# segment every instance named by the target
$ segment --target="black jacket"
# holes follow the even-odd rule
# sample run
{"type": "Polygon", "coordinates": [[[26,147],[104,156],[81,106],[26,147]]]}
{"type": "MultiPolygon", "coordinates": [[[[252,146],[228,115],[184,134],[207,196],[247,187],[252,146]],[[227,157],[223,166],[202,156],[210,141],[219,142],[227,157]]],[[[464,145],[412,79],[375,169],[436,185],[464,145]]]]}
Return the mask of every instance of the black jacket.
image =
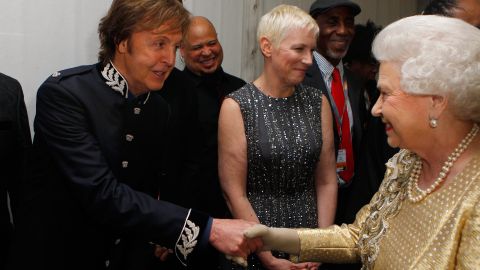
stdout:
{"type": "Polygon", "coordinates": [[[178,259],[186,263],[192,262],[208,239],[201,238],[209,217],[163,201],[157,200],[160,182],[165,171],[164,138],[169,118],[168,106],[160,95],[153,93],[130,98],[122,78],[109,64],[105,67],[98,65],[83,66],[53,74],[39,89],[37,96],[37,110],[34,124],[35,132],[33,153],[35,160],[26,195],[26,202],[22,208],[18,232],[14,248],[13,269],[131,269],[147,269],[154,263],[152,242],[177,250],[178,259]],[[188,256],[182,256],[179,246],[183,246],[182,237],[192,226],[189,219],[201,232],[193,237],[199,242],[188,256]]]}
{"type": "Polygon", "coordinates": [[[12,78],[0,73],[0,240],[0,269],[3,269],[5,262],[8,249],[13,231],[7,199],[7,192],[10,199],[10,205],[14,216],[19,203],[19,190],[22,184],[25,170],[25,164],[28,150],[31,145],[31,138],[27,113],[24,101],[22,89],[18,81],[12,78]]]}
{"type": "MultiPolygon", "coordinates": [[[[360,144],[362,136],[362,127],[361,122],[362,109],[360,105],[362,101],[361,92],[361,86],[358,80],[349,70],[344,68],[345,77],[348,82],[348,96],[352,110],[353,118],[352,138],[354,155],[356,160],[359,154],[360,144]]],[[[327,87],[324,82],[321,72],[316,62],[314,62],[307,71],[303,83],[305,84],[321,90],[329,102],[333,118],[334,116],[333,108],[331,105],[331,101],[329,98],[327,87]]],[[[333,125],[335,149],[338,149],[339,139],[336,126],[336,122],[332,120],[333,125]]]]}
{"type": "MultiPolygon", "coordinates": [[[[363,105],[364,101],[362,94],[362,86],[360,82],[348,69],[344,68],[345,75],[344,76],[348,83],[348,96],[352,111],[353,119],[352,138],[352,143],[355,163],[354,176],[351,180],[350,185],[339,189],[335,222],[337,224],[348,223],[352,222],[358,209],[363,206],[363,202],[350,200],[351,196],[363,197],[363,194],[354,194],[360,192],[354,185],[362,185],[368,180],[359,178],[361,167],[359,161],[362,157],[361,146],[363,131],[363,123],[361,116],[365,114],[363,105]]],[[[333,111],[332,102],[329,98],[328,91],[317,63],[314,61],[307,71],[303,83],[318,89],[327,97],[331,108],[332,118],[335,115],[333,111]]],[[[332,128],[334,132],[334,139],[335,149],[338,150],[339,140],[335,120],[333,120],[332,128]]]]}
{"type": "Polygon", "coordinates": [[[194,84],[194,89],[197,100],[197,114],[198,132],[197,139],[200,147],[199,171],[195,182],[192,182],[195,192],[190,198],[191,202],[199,206],[201,210],[205,211],[215,217],[225,217],[229,213],[220,187],[218,173],[218,140],[217,136],[218,130],[218,120],[221,105],[225,96],[245,85],[245,81],[227,73],[220,67],[212,74],[200,76],[196,75],[187,68],[183,69],[183,74],[191,80],[194,84]]]}

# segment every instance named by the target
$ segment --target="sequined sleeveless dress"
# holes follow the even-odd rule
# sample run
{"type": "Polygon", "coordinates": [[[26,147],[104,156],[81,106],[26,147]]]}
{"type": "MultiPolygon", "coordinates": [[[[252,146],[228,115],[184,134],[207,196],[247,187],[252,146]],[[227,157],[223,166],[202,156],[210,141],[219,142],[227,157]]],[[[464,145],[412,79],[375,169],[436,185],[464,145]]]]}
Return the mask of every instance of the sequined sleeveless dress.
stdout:
{"type": "MultiPolygon", "coordinates": [[[[281,227],[303,227],[314,228],[318,226],[317,218],[316,195],[313,176],[316,163],[318,159],[322,145],[321,118],[321,110],[322,98],[321,91],[310,87],[301,85],[297,86],[293,95],[286,98],[273,98],[263,94],[251,82],[228,96],[233,99],[239,104],[244,122],[247,144],[248,171],[247,176],[247,196],[261,223],[268,226],[281,227]]],[[[262,269],[257,258],[249,258],[249,269],[262,269]]]]}

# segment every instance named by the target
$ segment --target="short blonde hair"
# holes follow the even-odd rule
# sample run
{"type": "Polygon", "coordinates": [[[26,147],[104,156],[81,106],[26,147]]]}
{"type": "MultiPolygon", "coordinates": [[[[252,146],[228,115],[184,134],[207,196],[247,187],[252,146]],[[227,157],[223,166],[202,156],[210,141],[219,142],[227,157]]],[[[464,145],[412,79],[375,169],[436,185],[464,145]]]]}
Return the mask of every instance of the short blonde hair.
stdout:
{"type": "Polygon", "coordinates": [[[317,39],[319,31],[318,25],[310,15],[298,7],[290,5],[279,5],[261,17],[257,30],[257,39],[259,42],[262,37],[268,38],[276,48],[283,40],[285,35],[289,30],[296,29],[305,28],[310,31],[315,35],[315,39],[317,39]]]}

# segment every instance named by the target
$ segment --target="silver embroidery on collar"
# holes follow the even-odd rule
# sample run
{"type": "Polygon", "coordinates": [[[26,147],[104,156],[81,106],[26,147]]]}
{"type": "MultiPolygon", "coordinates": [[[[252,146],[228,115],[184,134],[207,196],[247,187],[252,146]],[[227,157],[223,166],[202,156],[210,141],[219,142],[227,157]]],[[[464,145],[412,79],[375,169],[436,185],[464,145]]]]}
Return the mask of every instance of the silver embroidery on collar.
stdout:
{"type": "Polygon", "coordinates": [[[176,253],[177,257],[184,266],[186,266],[187,257],[193,250],[198,242],[197,239],[199,235],[200,230],[199,226],[196,226],[194,222],[193,222],[188,219],[192,210],[190,209],[187,216],[186,221],[181,234],[176,244],[176,253]],[[177,250],[183,255],[183,258],[179,258],[177,250]],[[180,244],[180,238],[182,241],[180,244]]]}
{"type": "Polygon", "coordinates": [[[149,91],[144,101],[143,102],[144,106],[146,104],[150,97],[150,93],[152,92],[149,91]]]}
{"type": "Polygon", "coordinates": [[[128,86],[127,82],[123,77],[116,69],[114,65],[110,61],[104,68],[101,73],[102,75],[106,80],[106,84],[126,98],[128,97],[128,86]]]}

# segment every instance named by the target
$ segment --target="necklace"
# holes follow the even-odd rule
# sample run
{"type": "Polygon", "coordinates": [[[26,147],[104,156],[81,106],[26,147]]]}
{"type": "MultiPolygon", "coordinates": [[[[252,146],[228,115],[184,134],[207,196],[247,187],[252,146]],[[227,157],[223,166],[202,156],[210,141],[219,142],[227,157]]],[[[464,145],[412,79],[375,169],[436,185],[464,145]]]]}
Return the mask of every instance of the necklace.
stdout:
{"type": "Polygon", "coordinates": [[[294,95],[296,91],[295,92],[296,88],[295,86],[292,93],[287,93],[286,95],[282,93],[278,94],[281,97],[276,97],[276,96],[271,94],[270,91],[267,91],[266,88],[262,87],[258,85],[253,84],[263,95],[267,97],[278,101],[279,100],[288,100],[288,98],[294,95]]]}
{"type": "Polygon", "coordinates": [[[475,123],[470,131],[449,156],[443,165],[441,171],[436,179],[431,186],[427,190],[423,190],[418,187],[418,181],[421,174],[422,166],[422,161],[417,157],[410,174],[407,190],[407,194],[408,198],[411,202],[416,203],[424,199],[428,195],[436,189],[439,185],[445,181],[446,177],[454,163],[462,153],[466,150],[468,146],[479,131],[479,126],[475,123]],[[418,195],[413,197],[413,188],[418,195]]]}

